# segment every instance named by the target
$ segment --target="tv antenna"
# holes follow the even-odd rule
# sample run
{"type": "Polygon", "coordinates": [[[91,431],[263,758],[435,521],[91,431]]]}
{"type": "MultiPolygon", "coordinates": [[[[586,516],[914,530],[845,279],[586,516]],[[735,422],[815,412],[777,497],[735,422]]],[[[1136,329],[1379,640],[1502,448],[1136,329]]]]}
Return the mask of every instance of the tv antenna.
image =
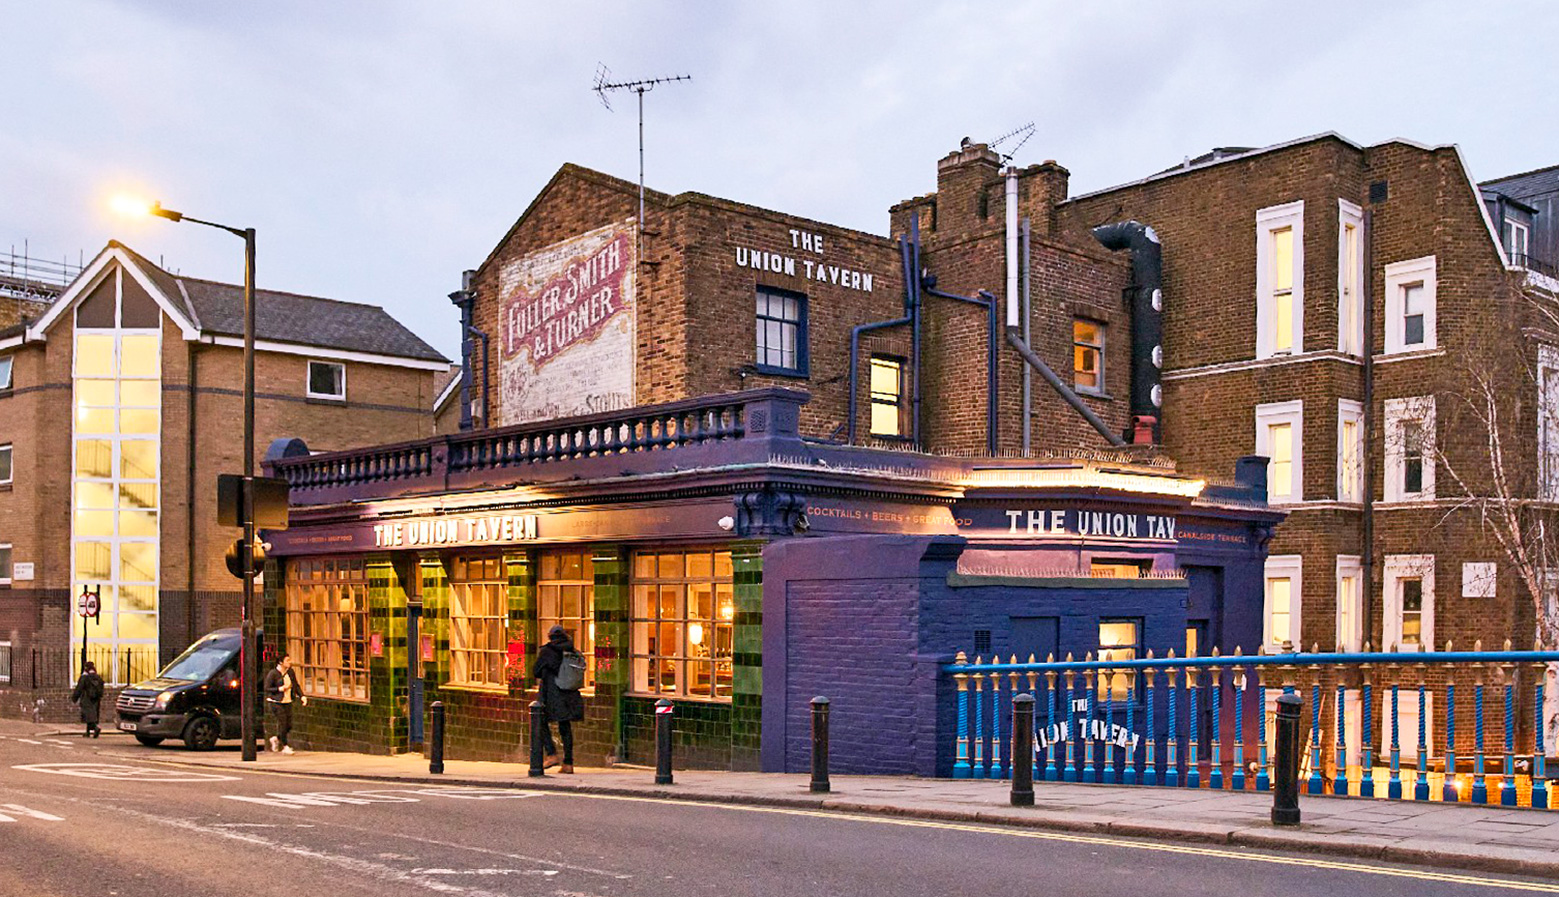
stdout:
{"type": "Polygon", "coordinates": [[[610,91],[625,90],[635,92],[638,98],[639,172],[639,195],[638,228],[641,234],[644,226],[644,95],[660,84],[691,80],[691,76],[686,74],[650,79],[622,82],[610,82],[610,70],[604,64],[598,64],[593,88],[603,105],[611,112],[612,108],[608,95],[610,91]]]}
{"type": "Polygon", "coordinates": [[[1009,152],[1001,154],[1001,161],[1005,163],[1010,161],[1027,141],[1032,137],[1036,130],[1036,123],[1031,121],[1000,136],[991,141],[988,145],[993,150],[1001,144],[1014,138],[1019,138],[1017,142],[1009,152]]]}

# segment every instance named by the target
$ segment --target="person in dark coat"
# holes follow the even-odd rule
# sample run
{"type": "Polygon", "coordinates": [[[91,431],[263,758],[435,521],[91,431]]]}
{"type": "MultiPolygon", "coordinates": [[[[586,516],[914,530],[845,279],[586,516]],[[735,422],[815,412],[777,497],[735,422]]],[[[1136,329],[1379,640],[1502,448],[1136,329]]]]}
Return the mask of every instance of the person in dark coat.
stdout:
{"type": "Polygon", "coordinates": [[[275,732],[268,740],[271,751],[289,755],[294,753],[288,742],[293,716],[292,712],[294,703],[306,707],[308,700],[302,689],[288,653],[283,652],[274,668],[267,672],[262,684],[262,688],[275,732]]]}
{"type": "Polygon", "coordinates": [[[86,727],[83,737],[99,737],[101,730],[99,725],[100,715],[100,705],[104,692],[104,683],[93,662],[87,660],[82,673],[71,694],[71,700],[79,705],[81,720],[86,727]]]}
{"type": "Polygon", "coordinates": [[[565,774],[573,774],[573,745],[572,722],[584,719],[584,703],[580,690],[567,690],[558,688],[556,681],[565,653],[574,653],[575,649],[569,634],[561,625],[555,625],[548,631],[548,642],[539,649],[532,673],[538,681],[541,701],[545,718],[542,728],[542,746],[547,758],[545,764],[546,769],[558,765],[557,750],[551,731],[551,723],[556,722],[563,749],[563,755],[559,772],[565,774]]]}

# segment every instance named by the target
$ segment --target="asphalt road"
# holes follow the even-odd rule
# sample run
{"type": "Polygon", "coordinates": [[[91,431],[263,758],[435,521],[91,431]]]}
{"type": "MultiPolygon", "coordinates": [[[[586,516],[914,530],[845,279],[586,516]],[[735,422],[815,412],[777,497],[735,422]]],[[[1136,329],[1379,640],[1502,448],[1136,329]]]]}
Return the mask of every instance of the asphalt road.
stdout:
{"type": "Polygon", "coordinates": [[[1559,883],[1299,855],[826,812],[500,789],[404,786],[253,771],[234,773],[169,764],[176,752],[143,750],[112,736],[93,743],[74,737],[20,738],[0,737],[0,895],[48,897],[226,894],[343,897],[428,894],[623,897],[630,895],[890,895],[900,897],[963,895],[1242,895],[1403,895],[1409,897],[1559,893],[1559,883]]]}

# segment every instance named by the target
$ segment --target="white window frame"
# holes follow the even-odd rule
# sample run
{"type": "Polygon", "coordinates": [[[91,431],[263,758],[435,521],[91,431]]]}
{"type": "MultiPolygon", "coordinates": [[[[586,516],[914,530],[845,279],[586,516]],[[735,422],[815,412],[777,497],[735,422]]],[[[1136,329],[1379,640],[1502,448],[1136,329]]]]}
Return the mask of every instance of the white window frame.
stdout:
{"type": "Polygon", "coordinates": [[[0,356],[0,391],[8,390],[12,388],[14,375],[14,355],[0,356]]]}
{"type": "Polygon", "coordinates": [[[1298,355],[1303,352],[1304,280],[1303,199],[1286,204],[1258,210],[1256,214],[1256,289],[1257,311],[1256,357],[1260,359],[1281,355],[1298,355]],[[1291,313],[1292,347],[1280,351],[1273,348],[1276,306],[1272,286],[1272,234],[1285,228],[1291,228],[1293,234],[1292,309],[1291,313]]]}
{"type": "Polygon", "coordinates": [[[1504,218],[1504,241],[1506,250],[1510,257],[1512,263],[1524,267],[1530,252],[1530,228],[1526,223],[1509,218],[1504,218]],[[1520,236],[1520,249],[1516,247],[1514,238],[1518,232],[1520,236]]]}
{"type": "Polygon", "coordinates": [[[1433,501],[1435,497],[1435,476],[1437,447],[1435,401],[1434,395],[1385,400],[1384,404],[1385,420],[1385,458],[1386,464],[1384,490],[1385,502],[1433,501]],[[1424,436],[1424,471],[1421,491],[1410,493],[1405,491],[1405,474],[1403,434],[1403,423],[1416,421],[1421,424],[1424,436]]]}
{"type": "Polygon", "coordinates": [[[1434,651],[1435,555],[1385,555],[1383,565],[1383,649],[1389,651],[1434,651]],[[1403,579],[1421,579],[1423,603],[1421,625],[1421,644],[1418,649],[1401,647],[1403,614],[1399,585],[1403,579]]]}
{"type": "Polygon", "coordinates": [[[1538,349],[1538,438],[1539,496],[1541,500],[1551,502],[1559,501],[1559,391],[1551,391],[1548,387],[1550,375],[1559,377],[1559,348],[1549,345],[1540,345],[1538,349]]]}
{"type": "Polygon", "coordinates": [[[1290,401],[1257,405],[1255,409],[1255,453],[1269,458],[1268,475],[1268,504],[1299,503],[1303,498],[1303,400],[1290,401]],[[1292,491],[1284,494],[1273,492],[1272,459],[1269,431],[1269,426],[1290,423],[1293,441],[1292,450],[1292,491]]]}
{"type": "Polygon", "coordinates": [[[1386,265],[1384,269],[1386,318],[1384,350],[1388,354],[1437,349],[1436,308],[1436,256],[1427,257],[1402,261],[1386,265]],[[1404,296],[1406,288],[1419,284],[1423,285],[1424,311],[1424,340],[1422,344],[1407,345],[1404,341],[1404,296]]]}
{"type": "Polygon", "coordinates": [[[7,455],[7,462],[6,467],[7,473],[4,479],[0,479],[0,486],[6,485],[10,485],[14,482],[15,470],[15,463],[14,444],[10,443],[0,444],[0,455],[7,455]]]}
{"type": "Polygon", "coordinates": [[[1490,599],[1497,597],[1497,563],[1491,562],[1463,562],[1462,567],[1462,589],[1461,594],[1463,598],[1490,599]]]}
{"type": "Polygon", "coordinates": [[[1363,356],[1364,350],[1363,312],[1362,295],[1364,279],[1363,252],[1363,220],[1361,207],[1339,197],[1338,256],[1338,294],[1339,350],[1350,355],[1363,356]],[[1353,255],[1354,263],[1349,266],[1349,227],[1356,242],[1353,255]]]}
{"type": "Polygon", "coordinates": [[[1362,650],[1363,638],[1363,586],[1361,558],[1355,555],[1337,555],[1336,560],[1336,646],[1338,650],[1356,652],[1362,650]],[[1345,582],[1352,582],[1352,596],[1344,594],[1345,582]]]}
{"type": "Polygon", "coordinates": [[[1337,474],[1336,493],[1338,502],[1363,503],[1363,469],[1364,463],[1363,406],[1361,402],[1347,399],[1338,399],[1338,417],[1337,474]],[[1347,423],[1355,424],[1351,447],[1354,462],[1350,470],[1348,459],[1350,446],[1345,427],[1347,423]]]}
{"type": "Polygon", "coordinates": [[[7,551],[7,563],[0,565],[0,586],[7,586],[11,585],[13,580],[14,558],[14,549],[12,543],[0,543],[0,549],[7,551]]]}
{"type": "Polygon", "coordinates": [[[9,640],[0,640],[0,652],[6,653],[7,664],[5,668],[4,675],[0,675],[0,685],[7,685],[12,683],[15,673],[14,669],[15,659],[13,647],[13,643],[9,640]]]}
{"type": "Polygon", "coordinates": [[[307,364],[305,386],[307,398],[331,400],[336,401],[345,401],[347,393],[347,376],[346,365],[342,362],[313,359],[308,359],[307,364]],[[339,394],[323,393],[318,393],[312,390],[313,379],[312,370],[315,365],[329,366],[339,368],[341,387],[339,394]]]}
{"type": "Polygon", "coordinates": [[[1296,651],[1302,649],[1301,635],[1303,555],[1274,555],[1266,558],[1263,581],[1263,645],[1273,649],[1280,649],[1283,642],[1288,641],[1296,651]],[[1286,578],[1290,581],[1289,627],[1287,633],[1275,633],[1272,626],[1271,581],[1286,578]]]}

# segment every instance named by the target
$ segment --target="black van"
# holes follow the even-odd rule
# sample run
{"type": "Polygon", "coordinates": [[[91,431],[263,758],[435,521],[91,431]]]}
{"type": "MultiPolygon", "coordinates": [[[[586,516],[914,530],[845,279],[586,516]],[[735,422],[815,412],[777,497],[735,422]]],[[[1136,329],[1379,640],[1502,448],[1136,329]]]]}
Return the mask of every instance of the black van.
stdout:
{"type": "MultiPolygon", "coordinates": [[[[153,679],[123,689],[117,701],[118,728],[135,736],[143,745],[154,746],[169,738],[182,738],[187,748],[209,751],[220,738],[241,738],[241,716],[239,680],[240,629],[221,629],[200,638],[153,679]]],[[[254,667],[257,693],[262,640],[257,630],[254,667]]]]}

